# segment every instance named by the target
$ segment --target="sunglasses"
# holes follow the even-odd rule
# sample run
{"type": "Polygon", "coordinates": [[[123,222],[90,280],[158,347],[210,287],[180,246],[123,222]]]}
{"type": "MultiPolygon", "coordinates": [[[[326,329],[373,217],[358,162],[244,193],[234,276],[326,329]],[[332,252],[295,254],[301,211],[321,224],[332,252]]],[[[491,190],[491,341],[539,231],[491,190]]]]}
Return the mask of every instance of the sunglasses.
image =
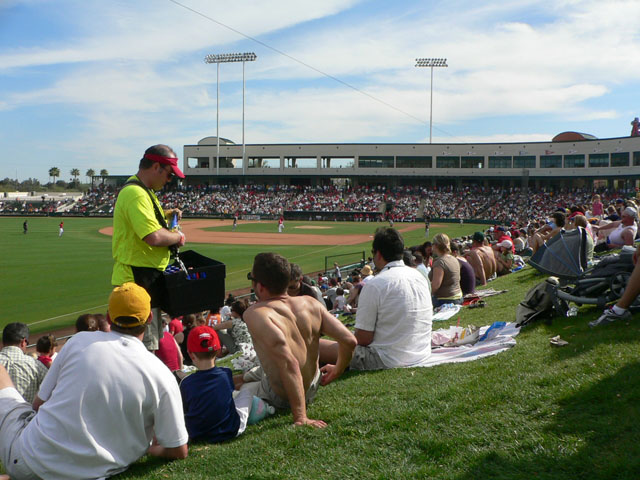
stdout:
{"type": "Polygon", "coordinates": [[[257,280],[253,277],[251,272],[248,272],[247,275],[247,279],[250,281],[256,281],[257,283],[257,280]]]}
{"type": "Polygon", "coordinates": [[[174,174],[173,175],[172,167],[170,166],[167,168],[163,168],[163,170],[166,174],[167,172],[168,178],[172,178],[174,174]]]}

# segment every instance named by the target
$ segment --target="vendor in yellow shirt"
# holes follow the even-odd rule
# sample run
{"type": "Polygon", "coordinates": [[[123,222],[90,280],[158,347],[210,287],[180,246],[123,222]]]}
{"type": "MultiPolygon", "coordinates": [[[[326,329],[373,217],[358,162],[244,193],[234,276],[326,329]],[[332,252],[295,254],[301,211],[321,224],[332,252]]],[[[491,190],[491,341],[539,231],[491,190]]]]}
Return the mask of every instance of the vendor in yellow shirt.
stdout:
{"type": "Polygon", "coordinates": [[[171,148],[165,145],[156,145],[147,149],[143,157],[140,161],[138,173],[128,179],[118,196],[115,206],[113,221],[112,254],[115,261],[112,276],[112,285],[118,286],[128,282],[134,282],[146,289],[151,297],[154,318],[147,326],[143,342],[149,350],[157,350],[162,327],[160,312],[157,308],[164,293],[163,272],[170,260],[170,246],[182,247],[186,242],[183,232],[170,230],[168,226],[173,215],[177,215],[180,220],[182,212],[178,209],[163,210],[154,192],[162,189],[175,175],[180,178],[185,177],[177,165],[177,156],[171,148]]]}

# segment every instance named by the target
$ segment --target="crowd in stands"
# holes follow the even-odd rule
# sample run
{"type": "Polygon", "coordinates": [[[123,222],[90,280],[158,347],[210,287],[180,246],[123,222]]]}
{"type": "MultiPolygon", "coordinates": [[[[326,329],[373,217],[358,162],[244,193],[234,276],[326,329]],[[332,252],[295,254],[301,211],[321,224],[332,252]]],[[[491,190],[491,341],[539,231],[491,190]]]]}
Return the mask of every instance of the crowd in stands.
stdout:
{"type": "MultiPolygon", "coordinates": [[[[556,208],[589,204],[594,194],[600,194],[605,209],[617,199],[635,195],[636,191],[596,189],[532,189],[467,186],[461,188],[447,187],[406,186],[391,188],[380,186],[339,187],[333,186],[256,185],[201,185],[167,189],[158,195],[161,202],[168,208],[180,208],[186,216],[278,216],[287,211],[325,213],[349,212],[353,221],[382,218],[400,222],[413,222],[420,218],[473,220],[491,220],[497,223],[529,223],[538,217],[551,214],[556,208]]],[[[118,192],[113,187],[100,185],[88,192],[66,212],[71,214],[111,215],[118,192]]],[[[73,201],[47,202],[43,204],[23,202],[0,202],[0,213],[54,213],[73,201]]]]}
{"type": "Polygon", "coordinates": [[[74,203],[74,200],[70,198],[63,201],[61,200],[46,200],[43,202],[28,201],[20,200],[0,201],[0,213],[9,214],[49,214],[54,213],[65,207],[74,203]]]}

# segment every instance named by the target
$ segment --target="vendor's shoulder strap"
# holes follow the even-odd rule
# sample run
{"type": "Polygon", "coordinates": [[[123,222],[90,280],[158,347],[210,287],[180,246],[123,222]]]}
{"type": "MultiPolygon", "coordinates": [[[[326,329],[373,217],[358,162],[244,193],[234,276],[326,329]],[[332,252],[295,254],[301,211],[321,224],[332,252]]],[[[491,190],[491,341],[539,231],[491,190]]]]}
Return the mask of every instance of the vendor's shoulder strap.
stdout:
{"type": "Polygon", "coordinates": [[[130,185],[136,185],[140,187],[147,192],[153,206],[155,215],[158,222],[163,228],[168,229],[168,225],[165,218],[163,214],[160,210],[157,203],[154,199],[154,196],[149,188],[147,188],[139,179],[132,178],[125,183],[123,187],[124,188],[130,185]]]}

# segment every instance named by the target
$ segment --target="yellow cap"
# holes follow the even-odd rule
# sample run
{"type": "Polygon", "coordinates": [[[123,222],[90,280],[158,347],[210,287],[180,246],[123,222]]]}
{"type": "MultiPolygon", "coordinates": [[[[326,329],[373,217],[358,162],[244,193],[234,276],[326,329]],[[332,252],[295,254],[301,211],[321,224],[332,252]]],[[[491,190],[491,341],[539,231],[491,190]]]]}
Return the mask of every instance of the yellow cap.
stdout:
{"type": "Polygon", "coordinates": [[[151,305],[151,298],[145,289],[136,284],[131,282],[127,282],[113,290],[109,298],[109,315],[112,323],[123,328],[131,328],[143,325],[146,323],[150,315],[151,305]]]}

